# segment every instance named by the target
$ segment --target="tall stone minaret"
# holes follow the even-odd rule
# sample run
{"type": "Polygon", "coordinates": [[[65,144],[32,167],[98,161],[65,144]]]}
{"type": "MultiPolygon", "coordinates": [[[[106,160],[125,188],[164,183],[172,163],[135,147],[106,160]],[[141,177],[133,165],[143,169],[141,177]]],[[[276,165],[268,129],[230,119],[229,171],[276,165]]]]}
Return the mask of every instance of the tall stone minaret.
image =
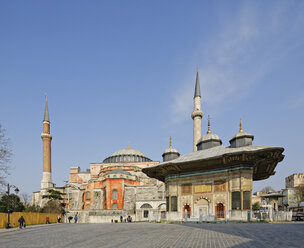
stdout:
{"type": "Polygon", "coordinates": [[[41,183],[41,190],[45,190],[54,187],[54,185],[51,178],[51,143],[52,137],[50,133],[50,122],[49,117],[47,100],[47,96],[46,95],[45,102],[45,108],[43,124],[43,132],[41,136],[43,143],[43,177],[41,183]]]}
{"type": "Polygon", "coordinates": [[[197,149],[196,145],[198,141],[201,137],[201,120],[203,116],[203,112],[201,109],[201,98],[200,87],[199,76],[198,67],[197,65],[197,69],[196,82],[194,96],[194,108],[191,116],[193,120],[193,152],[197,151],[197,149]]]}

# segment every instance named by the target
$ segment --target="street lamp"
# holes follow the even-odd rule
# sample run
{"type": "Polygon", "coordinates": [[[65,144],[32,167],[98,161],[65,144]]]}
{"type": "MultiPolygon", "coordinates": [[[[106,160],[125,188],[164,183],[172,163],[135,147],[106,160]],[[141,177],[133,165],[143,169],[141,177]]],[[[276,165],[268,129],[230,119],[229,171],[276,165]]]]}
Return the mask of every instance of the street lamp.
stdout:
{"type": "Polygon", "coordinates": [[[11,228],[10,223],[10,204],[9,200],[10,196],[10,188],[14,188],[16,190],[14,190],[17,195],[19,193],[19,189],[14,185],[7,184],[9,185],[7,185],[8,187],[7,193],[8,195],[7,200],[7,204],[8,220],[7,227],[5,228],[11,228]]]}

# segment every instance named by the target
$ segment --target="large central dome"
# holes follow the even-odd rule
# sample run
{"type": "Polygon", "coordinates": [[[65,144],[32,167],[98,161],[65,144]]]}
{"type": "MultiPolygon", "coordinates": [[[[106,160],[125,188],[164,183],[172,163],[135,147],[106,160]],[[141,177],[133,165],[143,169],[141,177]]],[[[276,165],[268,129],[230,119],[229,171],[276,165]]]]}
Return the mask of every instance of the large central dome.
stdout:
{"type": "Polygon", "coordinates": [[[113,153],[110,157],[106,158],[103,162],[106,163],[125,162],[146,162],[153,161],[147,157],[141,152],[135,149],[129,147],[127,148],[121,149],[113,153]]]}

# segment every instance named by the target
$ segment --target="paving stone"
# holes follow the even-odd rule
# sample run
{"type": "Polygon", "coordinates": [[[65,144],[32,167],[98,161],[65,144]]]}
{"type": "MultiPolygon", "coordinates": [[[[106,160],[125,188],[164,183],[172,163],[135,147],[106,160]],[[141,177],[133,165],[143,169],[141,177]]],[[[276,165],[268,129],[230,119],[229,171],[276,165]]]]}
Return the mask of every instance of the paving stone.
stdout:
{"type": "Polygon", "coordinates": [[[304,223],[280,223],[276,224],[262,223],[234,223],[212,224],[198,224],[194,223],[180,224],[129,223],[115,223],[111,224],[62,224],[50,225],[30,226],[25,229],[0,230],[0,247],[11,248],[19,247],[26,248],[44,247],[49,248],[63,247],[67,248],[116,247],[124,247],[141,248],[156,247],[165,248],[174,247],[189,248],[204,247],[217,248],[232,247],[236,248],[245,247],[256,247],[260,248],[267,247],[303,247],[304,223]]]}

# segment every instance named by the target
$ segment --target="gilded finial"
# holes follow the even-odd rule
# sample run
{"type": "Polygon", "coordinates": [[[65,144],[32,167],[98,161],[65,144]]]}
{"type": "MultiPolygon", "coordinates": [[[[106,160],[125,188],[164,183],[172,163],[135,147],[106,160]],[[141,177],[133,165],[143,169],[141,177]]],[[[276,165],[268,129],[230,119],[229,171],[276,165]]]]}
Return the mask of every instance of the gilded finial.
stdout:
{"type": "Polygon", "coordinates": [[[243,132],[242,125],[242,119],[240,119],[240,128],[239,132],[242,133],[243,132]]]}
{"type": "Polygon", "coordinates": [[[210,116],[208,114],[208,129],[207,133],[210,134],[211,133],[210,124],[210,116]]]}
{"type": "Polygon", "coordinates": [[[172,148],[172,140],[170,135],[170,148],[172,148]]]}
{"type": "Polygon", "coordinates": [[[130,142],[128,142],[128,149],[130,149],[130,142]]]}

